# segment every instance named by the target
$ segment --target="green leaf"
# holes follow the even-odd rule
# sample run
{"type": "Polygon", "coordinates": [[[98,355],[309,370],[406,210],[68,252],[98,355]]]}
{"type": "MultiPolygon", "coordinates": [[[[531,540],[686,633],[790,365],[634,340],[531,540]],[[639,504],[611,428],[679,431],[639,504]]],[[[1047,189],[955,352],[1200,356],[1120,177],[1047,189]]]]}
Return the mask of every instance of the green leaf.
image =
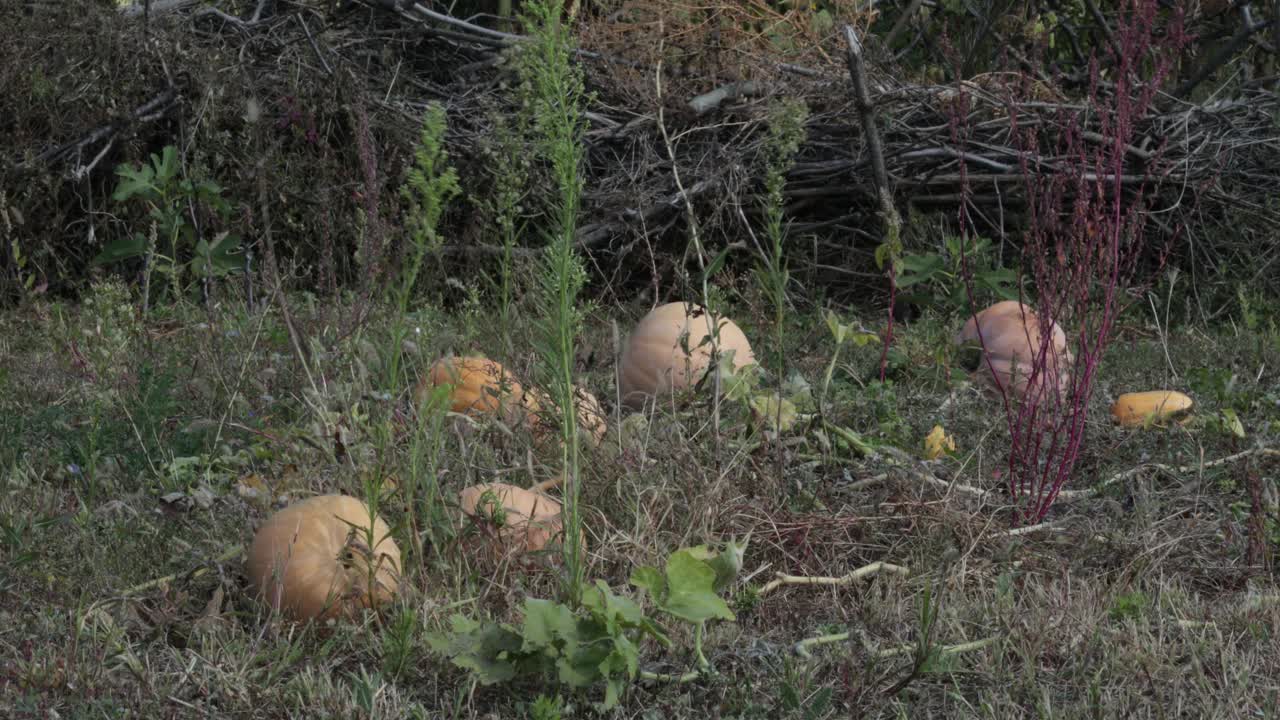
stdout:
{"type": "Polygon", "coordinates": [[[707,266],[703,274],[704,280],[708,281],[718,273],[724,266],[730,251],[730,247],[726,247],[717,254],[707,266]]]}
{"type": "Polygon", "coordinates": [[[131,237],[121,238],[109,243],[91,262],[92,266],[102,265],[147,255],[148,243],[146,237],[139,233],[131,237]]]}
{"type": "Polygon", "coordinates": [[[158,158],[155,154],[150,155],[156,168],[156,184],[162,187],[166,186],[176,176],[178,168],[176,153],[176,147],[172,145],[166,145],[162,151],[162,156],[158,158]]]}
{"type": "Polygon", "coordinates": [[[531,598],[526,600],[522,650],[526,652],[551,650],[554,656],[562,645],[577,643],[577,623],[569,608],[561,604],[542,599],[531,598]]]}
{"type": "Polygon", "coordinates": [[[516,663],[522,642],[521,636],[509,627],[495,623],[482,624],[458,614],[451,617],[451,633],[427,633],[426,638],[429,646],[437,653],[447,656],[455,666],[472,671],[480,682],[487,685],[507,681],[515,677],[517,670],[516,663]]]}
{"type": "Polygon", "coordinates": [[[1222,410],[1222,415],[1224,428],[1231,434],[1241,439],[1246,438],[1246,432],[1240,419],[1234,409],[1227,408],[1222,410]]]}
{"type": "Polygon", "coordinates": [[[736,618],[724,600],[715,594],[716,571],[705,561],[697,558],[691,550],[679,550],[668,559],[666,570],[668,595],[661,608],[668,613],[692,623],[697,623],[716,618],[732,621],[736,618]]]}
{"type": "Polygon", "coordinates": [[[837,346],[843,344],[847,335],[852,331],[850,326],[841,323],[838,316],[832,311],[828,310],[825,315],[825,320],[828,328],[837,346]]]}
{"type": "Polygon", "coordinates": [[[742,569],[745,553],[750,541],[750,533],[739,543],[734,537],[725,543],[725,548],[706,563],[715,571],[715,581],[712,587],[716,592],[720,592],[728,588],[735,581],[742,569]]]}
{"type": "Polygon", "coordinates": [[[876,247],[874,254],[874,258],[877,268],[883,270],[886,262],[890,258],[893,247],[888,243],[883,243],[876,247]]]}
{"type": "Polygon", "coordinates": [[[648,566],[643,566],[634,570],[628,581],[634,586],[648,591],[654,602],[660,605],[666,599],[668,590],[666,579],[658,569],[648,566]]]}
{"type": "Polygon", "coordinates": [[[900,265],[912,274],[902,274],[897,281],[897,287],[906,288],[922,282],[930,281],[945,269],[945,262],[941,257],[935,254],[923,255],[916,255],[905,256],[900,261],[900,265]]]}
{"type": "Polygon", "coordinates": [[[121,178],[117,185],[112,197],[116,202],[124,202],[136,195],[141,195],[148,199],[155,199],[160,195],[153,181],[154,174],[151,168],[145,164],[137,169],[122,164],[116,168],[116,175],[121,178]]]}

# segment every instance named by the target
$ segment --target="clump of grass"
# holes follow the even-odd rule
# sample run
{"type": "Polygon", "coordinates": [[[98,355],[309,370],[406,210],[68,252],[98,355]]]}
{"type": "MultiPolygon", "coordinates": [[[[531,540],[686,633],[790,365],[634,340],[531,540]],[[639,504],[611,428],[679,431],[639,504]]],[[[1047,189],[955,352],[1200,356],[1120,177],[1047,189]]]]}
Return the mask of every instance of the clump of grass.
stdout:
{"type": "Polygon", "coordinates": [[[560,420],[564,501],[564,556],[567,572],[565,594],[576,604],[585,575],[581,530],[579,448],[573,375],[576,337],[581,331],[583,315],[576,302],[587,277],[573,246],[583,188],[580,170],[584,151],[582,142],[583,122],[581,104],[585,90],[581,70],[573,64],[571,38],[561,19],[561,7],[545,0],[536,0],[525,5],[525,24],[530,29],[531,42],[520,51],[519,74],[528,95],[537,153],[549,164],[556,191],[548,206],[547,245],[537,281],[537,295],[541,318],[535,343],[542,373],[560,420]]]}

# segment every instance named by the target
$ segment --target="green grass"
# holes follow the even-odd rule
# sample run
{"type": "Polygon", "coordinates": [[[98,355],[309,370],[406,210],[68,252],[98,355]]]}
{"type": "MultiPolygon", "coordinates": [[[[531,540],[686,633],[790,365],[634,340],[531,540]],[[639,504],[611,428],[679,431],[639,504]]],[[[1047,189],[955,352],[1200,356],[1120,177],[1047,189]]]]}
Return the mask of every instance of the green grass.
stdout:
{"type": "MultiPolygon", "coordinates": [[[[407,477],[416,452],[411,425],[387,440],[376,431],[408,395],[381,396],[378,345],[397,329],[378,312],[360,341],[332,344],[319,367],[327,394],[315,399],[275,316],[169,310],[112,347],[132,365],[92,378],[72,361],[52,305],[34,305],[0,318],[4,424],[0,473],[0,717],[66,717],[590,717],[603,692],[576,693],[549,680],[482,687],[428,649],[425,634],[445,630],[452,613],[517,623],[525,597],[555,598],[563,585],[556,562],[485,561],[456,542],[468,532],[453,504],[461,487],[493,478],[528,486],[559,459],[531,456],[527,433],[446,417],[435,464],[444,526],[421,536],[429,548],[408,569],[402,598],[381,617],[329,628],[298,629],[268,615],[246,592],[239,559],[214,560],[244,542],[278,502],[330,491],[361,495],[369,472],[407,477]],[[311,405],[321,406],[345,427],[345,456],[339,460],[311,405]],[[186,456],[199,459],[176,484],[163,468],[186,456]],[[249,493],[255,475],[271,489],[274,500],[249,493]]],[[[621,716],[686,718],[976,717],[1268,717],[1280,712],[1280,594],[1273,568],[1247,566],[1250,470],[1263,482],[1270,554],[1277,555],[1276,459],[1243,461],[1185,473],[1146,471],[1054,508],[1057,531],[1006,537],[1007,511],[999,494],[978,499],[898,470],[887,460],[829,451],[804,423],[785,435],[783,475],[746,411],[729,402],[722,407],[723,460],[717,473],[708,399],[618,442],[615,427],[601,450],[583,449],[581,511],[588,538],[585,573],[630,596],[627,578],[640,565],[660,566],[674,549],[752,534],[739,583],[726,592],[738,621],[707,624],[703,647],[715,672],[689,683],[635,684],[622,700],[621,716]],[[775,572],[837,576],[878,560],[906,566],[909,577],[885,574],[842,587],[786,587],[758,594],[775,572]],[[800,639],[848,631],[852,641],[812,647],[810,659],[791,652],[800,639]],[[925,592],[931,592],[930,655],[916,667],[925,592]],[[946,648],[990,638],[986,647],[947,655],[946,648]]],[[[1166,348],[1141,315],[1126,317],[1104,364],[1075,490],[1147,463],[1193,465],[1261,445],[1280,447],[1279,346],[1265,328],[1215,333],[1174,326],[1166,348]],[[1124,432],[1108,422],[1108,401],[1122,391],[1168,387],[1190,393],[1200,410],[1190,426],[1124,432]],[[1238,415],[1247,437],[1235,438],[1217,418],[1228,408],[1238,415]]],[[[948,371],[951,322],[928,317],[899,329],[892,387],[876,388],[879,346],[844,347],[827,402],[833,421],[914,454],[934,423],[955,435],[958,452],[928,468],[936,477],[982,488],[998,488],[1004,441],[1001,409],[948,371]]],[[[411,377],[449,349],[501,350],[501,327],[422,309],[431,318],[402,359],[411,377]]],[[[817,386],[834,346],[818,312],[797,311],[783,336],[789,364],[817,386]]],[[[676,674],[692,668],[693,630],[671,625],[673,650],[641,646],[641,669],[676,674]]],[[[627,329],[645,309],[606,308],[592,315],[577,340],[586,347],[610,348],[611,318],[627,329]]],[[[754,338],[772,337],[772,307],[746,298],[731,312],[754,338]]],[[[608,402],[612,399],[612,359],[604,357],[574,379],[608,402]]],[[[392,490],[379,508],[409,548],[406,501],[392,490]]],[[[294,301],[301,333],[320,337],[324,314],[294,301]]],[[[92,327],[99,305],[62,308],[68,327],[92,327]]],[[[521,377],[537,377],[528,351],[510,362],[521,377]]],[[[82,335],[80,352],[89,358],[105,340],[82,335]]]]}

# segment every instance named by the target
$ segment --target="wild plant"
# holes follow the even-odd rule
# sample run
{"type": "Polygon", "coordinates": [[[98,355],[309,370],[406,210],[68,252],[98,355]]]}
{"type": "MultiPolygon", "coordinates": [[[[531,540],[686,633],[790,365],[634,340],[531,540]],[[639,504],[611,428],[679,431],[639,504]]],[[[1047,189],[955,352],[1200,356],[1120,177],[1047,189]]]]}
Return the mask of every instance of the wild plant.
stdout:
{"type": "MultiPolygon", "coordinates": [[[[764,233],[768,245],[767,249],[756,242],[760,260],[755,272],[758,284],[772,305],[773,314],[772,321],[775,362],[779,392],[783,386],[786,370],[784,337],[788,307],[788,288],[790,277],[786,262],[784,244],[786,233],[783,192],[785,185],[785,176],[805,136],[804,122],[808,114],[807,106],[797,101],[782,101],[772,108],[769,117],[769,134],[765,145],[764,194],[763,207],[765,220],[764,233]]],[[[774,427],[782,427],[783,403],[780,395],[778,401],[774,404],[774,427]]],[[[782,473],[782,448],[779,444],[777,458],[779,478],[782,473]]]]}
{"type": "Polygon", "coordinates": [[[574,382],[575,340],[581,329],[583,314],[576,301],[587,277],[575,250],[575,237],[583,187],[580,169],[584,153],[582,136],[584,124],[581,106],[585,91],[581,69],[573,64],[572,40],[561,18],[561,5],[544,0],[535,0],[524,5],[531,40],[519,50],[518,72],[529,91],[533,133],[538,154],[549,166],[555,190],[548,207],[547,245],[538,277],[537,295],[541,319],[535,341],[542,376],[558,415],[560,429],[564,527],[565,592],[575,605],[582,590],[585,562],[581,540],[579,446],[574,382]]]}
{"type": "Polygon", "coordinates": [[[438,231],[438,225],[448,204],[460,191],[456,171],[449,165],[445,142],[447,120],[444,107],[433,103],[425,113],[414,157],[414,162],[401,193],[408,205],[407,223],[408,233],[405,257],[397,279],[390,291],[393,308],[391,337],[386,351],[387,387],[400,387],[400,372],[404,341],[410,331],[406,316],[424,260],[430,255],[437,254],[443,243],[438,231]]]}
{"type": "MultiPolygon", "coordinates": [[[[1127,174],[1126,159],[1142,140],[1139,125],[1151,108],[1163,81],[1169,77],[1185,38],[1179,11],[1162,30],[1155,27],[1159,9],[1156,0],[1126,0],[1106,63],[1113,86],[1104,90],[1101,59],[1095,56],[1090,65],[1089,103],[1082,109],[1063,107],[1057,119],[1058,137],[1044,142],[1035,124],[1021,124],[1016,103],[1007,104],[1028,206],[1029,225],[1023,241],[1022,278],[1036,291],[1035,314],[1046,327],[1058,322],[1066,331],[1075,356],[1067,387],[1061,390],[1051,371],[1059,367],[1050,332],[1045,332],[1030,361],[1028,391],[1019,397],[1001,387],[1010,442],[1006,476],[1017,525],[1041,522],[1074,470],[1084,444],[1086,414],[1100,364],[1127,288],[1134,284],[1139,263],[1147,249],[1143,231],[1149,213],[1145,190],[1159,179],[1159,147],[1149,153],[1147,176],[1135,178],[1127,174]],[[1100,133],[1087,132],[1085,123],[1096,118],[1100,133]]],[[[964,147],[966,95],[952,108],[951,137],[956,147],[964,147]]],[[[976,315],[971,267],[963,267],[969,287],[970,312],[976,315]]],[[[969,236],[972,223],[963,203],[960,218],[962,236],[969,236]]],[[[962,183],[968,193],[964,166],[961,162],[962,183]]]]}
{"type": "Polygon", "coordinates": [[[175,147],[170,145],[137,167],[124,164],[117,167],[116,174],[120,178],[112,197],[118,203],[134,201],[146,207],[150,225],[148,233],[138,232],[108,243],[94,260],[94,264],[107,264],[140,257],[144,259],[143,278],[143,304],[145,315],[150,307],[152,274],[158,273],[165,278],[172,301],[177,302],[184,289],[184,280],[188,273],[202,280],[202,291],[207,302],[210,280],[237,272],[243,268],[237,254],[241,238],[226,231],[211,232],[199,227],[195,208],[208,209],[225,224],[231,212],[231,205],[223,196],[221,186],[209,179],[183,176],[175,147]]]}

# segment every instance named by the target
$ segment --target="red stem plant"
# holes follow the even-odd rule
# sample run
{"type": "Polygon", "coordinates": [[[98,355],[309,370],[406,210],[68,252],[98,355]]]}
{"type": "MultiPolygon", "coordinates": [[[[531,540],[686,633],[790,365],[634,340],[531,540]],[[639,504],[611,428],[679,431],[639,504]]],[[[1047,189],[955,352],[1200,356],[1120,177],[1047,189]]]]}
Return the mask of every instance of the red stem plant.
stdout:
{"type": "MultiPolygon", "coordinates": [[[[1108,54],[1106,83],[1096,54],[1090,64],[1088,103],[1060,107],[1054,116],[1023,122],[1017,101],[1006,102],[1014,148],[1018,154],[1028,218],[1022,250],[1020,291],[1029,284],[1035,289],[1034,311],[1043,329],[1031,359],[1026,392],[1017,394],[999,382],[1010,439],[1006,478],[1014,509],[1013,523],[1030,525],[1043,521],[1078,462],[1084,443],[1086,415],[1100,364],[1127,289],[1132,287],[1138,264],[1148,245],[1143,231],[1147,219],[1149,188],[1159,181],[1161,149],[1141,150],[1145,140],[1138,129],[1185,43],[1181,12],[1174,15],[1161,33],[1157,31],[1157,0],[1125,0],[1108,54]],[[1050,329],[1055,322],[1063,327],[1074,357],[1057,357],[1050,329]],[[1057,375],[1064,366],[1071,369],[1066,381],[1059,384],[1057,375]],[[1130,161],[1136,158],[1145,164],[1145,171],[1135,172],[1130,161]]],[[[961,95],[952,111],[951,132],[954,145],[964,149],[965,119],[971,113],[961,85],[961,95]]],[[[959,220],[963,237],[971,225],[966,203],[962,203],[959,220]]],[[[963,266],[972,314],[976,314],[969,268],[963,266]]],[[[969,191],[962,161],[961,174],[965,194],[969,191]]],[[[987,371],[995,373],[983,347],[987,371]]]]}

